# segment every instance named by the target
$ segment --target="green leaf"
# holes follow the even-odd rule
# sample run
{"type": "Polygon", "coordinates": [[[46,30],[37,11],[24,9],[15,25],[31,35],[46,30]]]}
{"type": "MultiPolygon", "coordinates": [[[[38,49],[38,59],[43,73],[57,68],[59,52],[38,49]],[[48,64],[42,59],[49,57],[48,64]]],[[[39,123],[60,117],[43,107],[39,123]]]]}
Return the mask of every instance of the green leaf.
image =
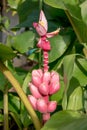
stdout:
{"type": "Polygon", "coordinates": [[[13,43],[12,44],[13,47],[21,53],[24,53],[28,51],[29,49],[29,47],[33,47],[35,35],[32,31],[27,31],[29,32],[25,32],[16,36],[12,38],[13,43]]]}
{"type": "Polygon", "coordinates": [[[73,54],[69,55],[68,55],[64,57],[63,61],[64,73],[64,77],[65,85],[69,85],[68,84],[72,76],[74,67],[75,55],[73,54]]]}
{"type": "Polygon", "coordinates": [[[81,9],[76,1],[76,0],[69,1],[70,0],[64,1],[64,4],[69,13],[71,14],[72,17],[76,18],[77,20],[81,20],[83,18],[81,17],[81,9]],[[73,2],[72,2],[73,1],[73,2]]]}
{"type": "Polygon", "coordinates": [[[74,65],[75,55],[73,54],[71,55],[65,56],[63,60],[64,76],[65,89],[64,94],[64,95],[62,103],[63,108],[65,111],[67,107],[67,103],[68,97],[67,96],[67,92],[69,85],[70,81],[72,77],[74,65]]]}
{"type": "Polygon", "coordinates": [[[76,78],[81,86],[86,86],[87,84],[87,60],[82,58],[78,58],[80,59],[77,59],[74,65],[73,76],[75,78],[76,78]]]}
{"type": "Polygon", "coordinates": [[[19,97],[14,94],[9,93],[9,98],[8,96],[9,104],[9,111],[13,112],[18,114],[20,110],[20,101],[19,97]]]}
{"type": "Polygon", "coordinates": [[[33,11],[34,10],[38,9],[38,0],[26,0],[20,4],[19,5],[17,9],[19,17],[20,23],[25,21],[27,18],[33,11]],[[23,14],[24,14],[24,15],[23,16],[23,14]]]}
{"type": "Polygon", "coordinates": [[[12,117],[16,123],[20,130],[22,130],[23,126],[22,127],[22,122],[21,122],[19,114],[13,113],[14,112],[9,112],[9,113],[12,117]]]}
{"type": "Polygon", "coordinates": [[[64,5],[63,0],[44,0],[45,3],[51,6],[57,8],[61,8],[59,9],[63,8],[61,9],[66,9],[64,5]]]}
{"type": "Polygon", "coordinates": [[[87,10],[86,12],[87,6],[87,0],[80,5],[81,9],[81,12],[82,18],[85,24],[87,25],[87,10]]]}
{"type": "MultiPolygon", "coordinates": [[[[67,109],[70,110],[82,110],[83,108],[83,97],[82,88],[80,87],[78,87],[75,89],[74,90],[71,94],[68,100],[68,102],[67,109]]],[[[72,87],[73,87],[73,86],[72,85],[72,87]]]]}
{"type": "Polygon", "coordinates": [[[11,0],[7,0],[9,6],[13,9],[17,9],[18,5],[21,0],[13,0],[15,1],[11,0]]]}
{"type": "Polygon", "coordinates": [[[52,38],[49,39],[51,43],[51,48],[52,48],[50,52],[49,53],[49,62],[52,62],[64,54],[64,53],[68,47],[71,41],[71,37],[69,35],[65,35],[63,36],[59,35],[57,36],[56,36],[52,38]],[[54,52],[55,52],[55,53],[54,54],[54,52]]]}
{"type": "Polygon", "coordinates": [[[32,121],[30,116],[26,110],[25,108],[20,115],[21,121],[24,127],[28,127],[31,123],[32,125],[32,121]]]}
{"type": "Polygon", "coordinates": [[[16,55],[11,48],[3,44],[0,44],[0,60],[9,60],[15,57],[16,55]]]}
{"type": "MultiPolygon", "coordinates": [[[[30,16],[28,13],[28,16],[24,21],[20,23],[16,26],[12,29],[18,28],[25,27],[32,27],[33,26],[33,22],[37,22],[39,17],[39,11],[37,10],[33,10],[30,14],[30,16]]],[[[22,18],[23,16],[23,15],[21,16],[22,18]]],[[[24,15],[24,16],[25,16],[26,15],[24,15]]]]}
{"type": "Polygon", "coordinates": [[[27,94],[29,93],[28,88],[29,90],[29,86],[28,85],[31,80],[31,73],[29,72],[26,76],[23,83],[22,87],[23,91],[27,94]]]}
{"type": "MultiPolygon", "coordinates": [[[[85,13],[84,12],[85,10],[82,9],[82,11],[80,7],[80,2],[77,0],[70,0],[72,1],[68,0],[67,1],[65,0],[49,0],[51,1],[47,0],[44,0],[45,3],[53,7],[58,8],[65,10],[65,12],[74,30],[76,34],[78,39],[80,42],[81,43],[86,43],[87,41],[87,37],[86,39],[87,35],[87,25],[82,21],[86,20],[86,15],[87,17],[86,12],[85,13]],[[84,15],[82,14],[84,13],[84,15]]],[[[85,7],[86,9],[86,5],[85,3],[85,7]]]]}
{"type": "Polygon", "coordinates": [[[84,116],[79,113],[75,111],[62,111],[55,113],[51,118],[44,126],[41,130],[78,130],[76,129],[83,130],[87,130],[87,122],[86,124],[87,120],[87,116],[84,116]]]}
{"type": "MultiPolygon", "coordinates": [[[[26,76],[22,85],[22,88],[26,95],[30,94],[29,93],[29,86],[28,85],[31,79],[31,76],[30,71],[26,76]]],[[[21,101],[21,113],[22,119],[24,115],[23,114],[24,109],[26,111],[23,103],[21,101]]]]}

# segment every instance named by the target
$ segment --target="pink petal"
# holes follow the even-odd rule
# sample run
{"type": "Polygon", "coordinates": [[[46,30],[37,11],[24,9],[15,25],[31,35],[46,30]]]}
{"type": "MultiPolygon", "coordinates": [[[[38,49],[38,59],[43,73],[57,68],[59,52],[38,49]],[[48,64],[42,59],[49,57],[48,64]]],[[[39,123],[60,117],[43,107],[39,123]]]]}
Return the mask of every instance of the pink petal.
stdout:
{"type": "Polygon", "coordinates": [[[51,95],[56,93],[60,88],[60,83],[59,82],[55,83],[55,82],[51,84],[50,83],[49,92],[50,96],[51,95]]]}
{"type": "Polygon", "coordinates": [[[38,24],[35,29],[36,29],[37,33],[41,36],[47,35],[46,34],[47,32],[45,28],[44,29],[44,25],[43,27],[42,25],[38,23],[38,24]]]}
{"type": "Polygon", "coordinates": [[[50,38],[58,34],[60,30],[60,28],[58,29],[57,30],[50,33],[47,33],[46,36],[48,38],[50,38]]]}
{"type": "Polygon", "coordinates": [[[38,90],[37,86],[36,88],[32,83],[29,83],[29,86],[31,87],[29,87],[32,94],[35,98],[41,98],[42,97],[38,90]]]}
{"type": "Polygon", "coordinates": [[[37,104],[36,103],[38,111],[42,113],[47,113],[47,105],[44,99],[38,99],[37,104]]]}
{"type": "Polygon", "coordinates": [[[39,20],[39,25],[40,23],[45,29],[47,33],[48,27],[47,20],[43,11],[41,9],[39,20]],[[41,23],[41,22],[42,22],[43,23],[41,23]]]}
{"type": "Polygon", "coordinates": [[[47,84],[43,83],[39,86],[39,89],[40,93],[44,95],[48,95],[49,91],[49,86],[47,84]]]}
{"type": "Polygon", "coordinates": [[[28,98],[32,106],[35,110],[37,110],[36,105],[37,100],[34,96],[30,95],[28,95],[28,98]]]}
{"type": "Polygon", "coordinates": [[[45,16],[42,10],[41,10],[40,14],[39,21],[38,23],[34,22],[36,23],[33,23],[33,25],[39,35],[42,36],[46,35],[48,28],[47,21],[45,16]]]}
{"type": "Polygon", "coordinates": [[[50,101],[48,104],[48,112],[52,112],[56,110],[57,104],[57,102],[55,101],[50,101]]]}

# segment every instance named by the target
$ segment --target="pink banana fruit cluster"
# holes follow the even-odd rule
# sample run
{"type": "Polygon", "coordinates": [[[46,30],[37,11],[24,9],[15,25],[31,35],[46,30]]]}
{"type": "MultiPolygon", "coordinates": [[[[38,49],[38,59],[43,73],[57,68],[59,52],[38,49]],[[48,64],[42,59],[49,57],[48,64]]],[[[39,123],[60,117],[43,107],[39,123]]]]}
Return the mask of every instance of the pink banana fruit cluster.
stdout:
{"type": "Polygon", "coordinates": [[[55,71],[49,72],[48,71],[44,72],[43,71],[42,69],[37,69],[39,70],[33,70],[32,73],[32,80],[30,84],[29,82],[29,88],[31,92],[32,95],[28,95],[28,98],[32,105],[34,109],[40,112],[41,114],[42,112],[42,116],[43,122],[46,122],[50,117],[50,113],[56,110],[57,104],[57,102],[55,101],[49,101],[49,96],[51,96],[51,95],[56,93],[60,88],[59,74],[56,72],[55,71]]]}
{"type": "Polygon", "coordinates": [[[38,23],[33,23],[33,25],[40,37],[38,42],[37,46],[42,49],[43,53],[43,69],[33,70],[32,73],[32,78],[30,83],[29,84],[29,88],[32,95],[28,95],[28,98],[33,108],[41,113],[42,113],[42,119],[44,124],[47,120],[51,119],[50,118],[50,113],[56,110],[57,104],[57,102],[55,101],[51,101],[50,102],[49,97],[57,92],[60,88],[60,84],[59,75],[58,73],[54,71],[50,72],[47,70],[49,69],[48,62],[49,64],[48,57],[48,51],[52,50],[51,49],[50,43],[48,39],[46,39],[54,36],[57,35],[60,29],[57,29],[56,31],[49,33],[47,33],[48,27],[46,18],[42,10],[41,9],[39,21],[38,23]]]}

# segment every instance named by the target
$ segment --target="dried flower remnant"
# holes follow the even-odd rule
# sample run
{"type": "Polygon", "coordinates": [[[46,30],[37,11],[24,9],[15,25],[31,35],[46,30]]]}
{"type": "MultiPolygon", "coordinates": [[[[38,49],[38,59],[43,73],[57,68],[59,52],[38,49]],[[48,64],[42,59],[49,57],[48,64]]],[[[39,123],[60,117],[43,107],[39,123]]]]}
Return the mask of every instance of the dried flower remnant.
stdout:
{"type": "Polygon", "coordinates": [[[40,37],[38,42],[37,45],[38,47],[42,49],[43,53],[43,69],[39,69],[35,70],[32,71],[32,78],[30,83],[29,84],[29,88],[31,92],[32,95],[28,95],[28,98],[32,105],[34,109],[40,112],[41,114],[42,112],[42,119],[44,124],[47,120],[51,119],[50,118],[50,113],[56,110],[57,104],[57,102],[55,101],[50,101],[49,98],[51,95],[57,93],[60,88],[60,84],[59,75],[58,73],[54,71],[50,72],[47,70],[49,69],[48,62],[49,62],[48,59],[48,51],[52,50],[51,49],[50,43],[47,38],[53,37],[54,36],[58,34],[60,29],[57,29],[56,31],[49,33],[47,33],[48,27],[46,18],[42,10],[41,9],[39,21],[38,23],[34,22],[33,25],[40,37]]]}

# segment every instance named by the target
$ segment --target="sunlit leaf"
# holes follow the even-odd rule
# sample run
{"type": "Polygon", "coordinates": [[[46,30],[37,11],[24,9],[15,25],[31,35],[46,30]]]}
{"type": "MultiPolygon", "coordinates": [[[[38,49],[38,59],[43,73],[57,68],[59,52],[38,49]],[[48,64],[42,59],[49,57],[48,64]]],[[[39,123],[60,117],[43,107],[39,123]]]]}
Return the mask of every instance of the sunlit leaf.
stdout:
{"type": "Polygon", "coordinates": [[[80,5],[81,9],[81,12],[82,18],[85,24],[87,25],[87,10],[86,12],[87,6],[87,0],[80,5]]]}
{"type": "MultiPolygon", "coordinates": [[[[67,109],[70,110],[82,110],[83,108],[83,97],[82,88],[80,87],[76,87],[78,88],[74,89],[74,92],[73,90],[68,100],[68,104],[67,109]]],[[[73,87],[73,86],[72,85],[72,87],[73,87]]]]}
{"type": "Polygon", "coordinates": [[[25,32],[16,36],[12,38],[12,46],[17,50],[22,53],[27,52],[29,48],[29,47],[33,47],[35,35],[32,31],[27,31],[29,32],[25,32]]]}
{"type": "Polygon", "coordinates": [[[68,47],[70,43],[71,39],[69,35],[64,35],[66,36],[57,35],[59,36],[56,36],[52,38],[49,39],[51,43],[51,48],[52,48],[50,52],[49,53],[49,62],[52,62],[58,58],[62,55],[63,55],[66,50],[68,47]],[[54,52],[55,52],[55,53],[54,54],[54,52]]]}
{"type": "Polygon", "coordinates": [[[87,120],[87,116],[84,116],[79,113],[80,112],[72,111],[60,111],[62,112],[58,112],[54,114],[51,118],[44,126],[41,130],[78,130],[76,129],[82,130],[86,130],[87,128],[87,122],[86,124],[87,120]]]}
{"type": "Polygon", "coordinates": [[[83,86],[87,85],[87,60],[82,58],[78,58],[80,59],[77,59],[74,65],[74,69],[73,74],[74,78],[76,78],[80,84],[82,86],[83,86]]]}

